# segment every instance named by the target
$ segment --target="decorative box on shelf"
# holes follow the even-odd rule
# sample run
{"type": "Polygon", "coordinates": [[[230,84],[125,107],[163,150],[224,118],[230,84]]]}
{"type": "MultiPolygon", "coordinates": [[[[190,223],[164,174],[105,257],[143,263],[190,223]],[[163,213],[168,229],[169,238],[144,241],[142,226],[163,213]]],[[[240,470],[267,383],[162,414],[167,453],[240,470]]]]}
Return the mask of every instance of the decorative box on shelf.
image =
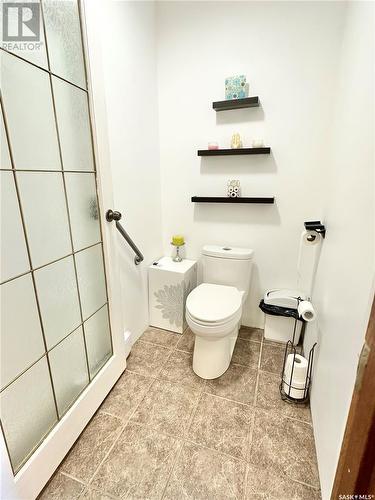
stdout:
{"type": "Polygon", "coordinates": [[[150,325],[156,327],[172,331],[179,333],[183,333],[187,326],[185,315],[185,307],[186,299],[191,290],[195,288],[197,283],[197,265],[196,261],[185,259],[180,262],[174,262],[171,257],[163,257],[149,267],[148,281],[149,283],[149,319],[150,325]]]}

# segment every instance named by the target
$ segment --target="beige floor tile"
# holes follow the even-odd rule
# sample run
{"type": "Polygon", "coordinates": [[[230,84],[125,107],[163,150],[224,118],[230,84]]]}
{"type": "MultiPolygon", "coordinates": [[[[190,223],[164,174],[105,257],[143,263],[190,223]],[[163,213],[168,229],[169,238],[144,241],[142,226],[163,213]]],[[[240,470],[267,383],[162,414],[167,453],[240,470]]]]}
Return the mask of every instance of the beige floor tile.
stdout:
{"type": "Polygon", "coordinates": [[[260,349],[261,344],[258,342],[249,341],[241,339],[237,339],[234,351],[232,357],[232,363],[241,364],[241,365],[250,366],[253,368],[258,368],[260,349]]]}
{"type": "Polygon", "coordinates": [[[240,330],[239,331],[239,338],[246,340],[251,340],[261,342],[263,338],[264,331],[263,329],[245,326],[241,326],[240,330]]]}
{"type": "Polygon", "coordinates": [[[247,451],[249,427],[252,413],[252,409],[248,406],[237,403],[207,394],[203,394],[195,413],[190,427],[188,432],[187,439],[232,456],[236,458],[245,459],[247,451]]]}
{"type": "Polygon", "coordinates": [[[192,353],[194,349],[195,337],[193,333],[190,328],[187,328],[181,337],[177,344],[176,349],[183,351],[192,353]]]}
{"type": "Polygon", "coordinates": [[[263,498],[266,500],[318,500],[321,498],[320,491],[278,475],[269,470],[262,468],[250,465],[248,471],[245,500],[256,500],[263,498]]]}
{"type": "Polygon", "coordinates": [[[190,353],[179,351],[174,351],[164,365],[158,377],[158,378],[174,382],[182,386],[189,387],[201,391],[205,384],[205,380],[197,376],[192,369],[192,356],[190,353]]]}
{"type": "Polygon", "coordinates": [[[169,436],[165,436],[154,430],[131,422],[126,427],[109,455],[103,463],[92,481],[92,486],[114,496],[130,499],[160,499],[168,480],[173,462],[179,449],[180,443],[169,436]]]}
{"type": "Polygon", "coordinates": [[[319,488],[319,479],[317,467],[314,440],[312,428],[309,424],[288,418],[282,417],[277,414],[262,410],[256,410],[253,434],[249,455],[249,461],[253,465],[294,480],[302,482],[317,488],[319,488]]]}
{"type": "Polygon", "coordinates": [[[284,359],[285,349],[284,347],[275,344],[263,343],[261,359],[260,368],[261,370],[266,371],[280,375],[281,373],[284,359]]]}
{"type": "Polygon", "coordinates": [[[149,426],[158,431],[172,436],[179,437],[186,431],[192,412],[195,407],[199,397],[199,392],[188,387],[184,387],[168,381],[160,380],[155,380],[141,403],[132,417],[132,421],[149,426]]]}
{"type": "Polygon", "coordinates": [[[116,439],[119,435],[123,427],[123,421],[115,417],[99,412],[94,417],[79,438],[61,465],[61,470],[84,482],[88,482],[116,439]]]}
{"type": "Polygon", "coordinates": [[[84,491],[79,498],[79,500],[112,500],[117,498],[108,494],[104,493],[97,489],[95,489],[89,486],[84,491]]]}
{"type": "Polygon", "coordinates": [[[185,443],[176,463],[174,468],[163,498],[167,500],[191,499],[192,500],[217,500],[242,499],[244,491],[245,463],[231,458],[209,449],[193,444],[185,443]]]}
{"type": "Polygon", "coordinates": [[[176,333],[156,328],[157,327],[148,327],[145,331],[140,338],[141,341],[163,346],[169,348],[174,348],[181,337],[181,334],[176,333]]]}
{"type": "Polygon", "coordinates": [[[151,377],[156,377],[171,352],[169,349],[151,344],[138,341],[133,345],[130,355],[127,360],[127,369],[138,374],[151,377]]]}
{"type": "Polygon", "coordinates": [[[271,410],[281,414],[281,415],[309,422],[311,422],[311,417],[310,408],[307,406],[301,406],[281,400],[279,388],[280,382],[280,375],[266,372],[259,371],[259,377],[256,406],[265,410],[271,410]]]}
{"type": "Polygon", "coordinates": [[[145,377],[135,373],[125,371],[107,397],[103,403],[100,409],[124,420],[126,420],[143,398],[145,393],[150,386],[154,379],[145,377]]]}
{"type": "Polygon", "coordinates": [[[73,500],[77,499],[80,495],[84,488],[84,484],[74,480],[59,472],[57,472],[52,478],[38,497],[38,500],[73,500]]]}
{"type": "Polygon", "coordinates": [[[257,370],[252,368],[232,363],[228,369],[223,375],[216,379],[206,381],[205,392],[246,404],[253,404],[255,392],[257,374],[257,370]]]}

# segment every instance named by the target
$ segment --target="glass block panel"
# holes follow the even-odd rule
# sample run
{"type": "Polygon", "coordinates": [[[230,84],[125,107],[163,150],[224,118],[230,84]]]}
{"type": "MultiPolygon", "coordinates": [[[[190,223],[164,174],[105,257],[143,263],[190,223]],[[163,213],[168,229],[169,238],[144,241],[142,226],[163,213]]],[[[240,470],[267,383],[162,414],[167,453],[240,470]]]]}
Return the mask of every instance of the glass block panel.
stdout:
{"type": "Polygon", "coordinates": [[[85,170],[94,171],[94,165],[88,106],[87,97],[87,93],[59,79],[54,77],[53,82],[56,109],[60,140],[62,155],[63,168],[66,170],[85,170]]]}
{"type": "Polygon", "coordinates": [[[71,246],[67,213],[62,174],[45,172],[41,173],[18,172],[17,176],[26,227],[27,236],[30,248],[32,264],[34,268],[46,264],[71,253],[71,246]]]}
{"type": "Polygon", "coordinates": [[[17,276],[29,270],[29,263],[19,207],[15,186],[14,178],[12,172],[1,171],[0,174],[0,192],[1,198],[0,202],[1,210],[1,263],[0,276],[1,282],[17,276]]]}
{"type": "Polygon", "coordinates": [[[53,381],[57,402],[60,418],[74,402],[82,391],[89,383],[82,328],[80,327],[49,352],[49,356],[53,381]],[[67,360],[69,360],[69,365],[67,368],[67,360]]]}
{"type": "Polygon", "coordinates": [[[86,82],[83,55],[79,13],[77,0],[43,0],[45,25],[47,34],[48,47],[51,69],[52,72],[86,89],[86,82]]]}
{"type": "Polygon", "coordinates": [[[35,272],[35,278],[47,346],[49,349],[55,345],[63,338],[77,328],[81,323],[78,294],[74,266],[73,257],[68,257],[40,269],[35,272]]]}
{"type": "Polygon", "coordinates": [[[42,356],[45,350],[31,275],[28,274],[0,286],[1,306],[1,327],[0,348],[1,358],[1,389],[5,386],[40,357],[42,356]]]}
{"type": "Polygon", "coordinates": [[[0,107],[0,158],[1,162],[0,167],[2,169],[11,169],[12,167],[11,162],[8,145],[6,135],[4,121],[2,112],[0,107]]]}
{"type": "Polygon", "coordinates": [[[102,251],[102,245],[97,245],[95,246],[80,252],[75,255],[77,267],[78,281],[82,307],[83,315],[84,319],[85,319],[99,309],[107,301],[103,262],[102,251]]]}
{"type": "Polygon", "coordinates": [[[96,313],[84,323],[84,326],[90,373],[91,377],[95,376],[100,369],[106,362],[112,354],[111,337],[107,306],[105,306],[96,313]]]}
{"type": "MultiPolygon", "coordinates": [[[[22,19],[31,22],[31,28],[34,28],[33,21],[39,18],[40,22],[35,25],[36,30],[23,26],[24,34],[35,38],[25,43],[17,43],[12,42],[7,45],[7,49],[11,52],[39,66],[47,68],[47,61],[43,27],[41,14],[40,3],[36,0],[22,0],[22,19]],[[26,3],[32,3],[28,11],[26,3]],[[29,30],[26,34],[25,30],[29,30]]],[[[8,22],[11,29],[16,27],[17,33],[18,15],[19,11],[13,5],[12,8],[8,9],[8,22]]]]}
{"type": "Polygon", "coordinates": [[[1,80],[4,106],[9,132],[10,142],[16,169],[39,170],[61,170],[59,153],[50,82],[48,74],[30,64],[2,51],[1,56],[1,80]]]}
{"type": "Polygon", "coordinates": [[[68,203],[70,215],[74,249],[78,250],[94,244],[100,242],[101,238],[99,220],[99,215],[97,198],[95,180],[95,174],[66,173],[65,178],[67,191],[68,203]]]}
{"type": "Polygon", "coordinates": [[[5,437],[9,451],[12,465],[14,470],[18,470],[55,424],[57,419],[49,373],[46,358],[44,357],[34,365],[2,392],[0,396],[1,419],[5,437]]]}

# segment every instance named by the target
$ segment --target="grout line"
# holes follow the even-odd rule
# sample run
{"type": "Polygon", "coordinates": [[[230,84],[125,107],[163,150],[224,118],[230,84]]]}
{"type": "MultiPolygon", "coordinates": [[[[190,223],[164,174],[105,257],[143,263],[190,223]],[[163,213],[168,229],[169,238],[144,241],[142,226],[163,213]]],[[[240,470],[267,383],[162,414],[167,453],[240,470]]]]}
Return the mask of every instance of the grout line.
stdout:
{"type": "Polygon", "coordinates": [[[192,355],[193,355],[193,352],[191,351],[185,350],[180,348],[180,349],[176,347],[174,350],[180,352],[186,353],[192,355]]]}
{"type": "MultiPolygon", "coordinates": [[[[78,482],[86,487],[87,485],[87,483],[64,471],[57,469],[53,476],[52,475],[49,481],[51,481],[55,475],[60,474],[61,474],[69,478],[78,482]]],[[[48,482],[46,485],[47,486],[48,482]]]]}
{"type": "MultiPolygon", "coordinates": [[[[142,376],[149,379],[155,380],[158,377],[154,376],[141,374],[133,370],[129,369],[126,367],[123,373],[127,372],[133,374],[133,375],[142,376]]],[[[109,392],[108,395],[110,394],[109,392]]]]}
{"type": "Polygon", "coordinates": [[[238,336],[237,339],[247,342],[251,342],[258,343],[258,344],[263,342],[261,341],[263,340],[251,339],[245,338],[238,336]]]}
{"type": "Polygon", "coordinates": [[[245,500],[248,498],[247,496],[247,492],[248,486],[247,488],[248,477],[250,472],[249,469],[250,467],[248,463],[246,463],[246,466],[244,480],[243,497],[244,500],[245,500]]]}
{"type": "Polygon", "coordinates": [[[317,487],[310,484],[288,477],[291,481],[295,482],[295,483],[303,485],[313,489],[317,491],[319,491],[322,489],[319,487],[317,487]]]}
{"type": "Polygon", "coordinates": [[[203,390],[203,394],[205,394],[209,396],[223,400],[240,405],[244,406],[248,408],[253,408],[256,406],[253,404],[240,402],[240,401],[232,399],[215,394],[203,390]]]}
{"type": "Polygon", "coordinates": [[[161,348],[167,351],[171,351],[172,349],[161,345],[159,344],[155,344],[147,341],[141,340],[141,338],[140,338],[138,339],[137,339],[136,343],[138,343],[150,345],[161,348]]]}
{"type": "Polygon", "coordinates": [[[182,439],[185,440],[186,435],[187,436],[194,419],[200,403],[201,402],[203,398],[204,392],[202,391],[197,398],[197,400],[194,406],[191,411],[186,427],[182,435],[182,439]]]}
{"type": "Polygon", "coordinates": [[[142,336],[136,341],[139,342],[147,344],[158,347],[162,347],[169,350],[174,350],[174,346],[169,347],[162,344],[157,344],[157,343],[142,339],[142,336]]]}
{"type": "Polygon", "coordinates": [[[263,341],[260,346],[260,350],[259,354],[258,365],[256,381],[255,388],[253,405],[256,407],[257,401],[258,392],[259,384],[259,375],[261,364],[263,352],[263,341]]]}
{"type": "Polygon", "coordinates": [[[247,462],[246,457],[240,457],[232,455],[229,454],[221,450],[219,450],[213,447],[211,447],[203,443],[196,441],[192,439],[185,438],[183,441],[188,444],[192,444],[203,448],[214,452],[241,463],[247,464],[247,462]]]}
{"type": "MultiPolygon", "coordinates": [[[[125,421],[122,418],[117,415],[114,415],[114,414],[107,411],[108,410],[102,410],[99,406],[98,413],[104,414],[111,417],[118,419],[123,423],[125,421]]],[[[103,402],[104,403],[105,399],[103,402]]]]}
{"type": "Polygon", "coordinates": [[[164,497],[171,478],[176,465],[179,459],[181,454],[184,447],[185,442],[182,440],[180,440],[180,447],[178,451],[177,452],[172,464],[171,469],[166,482],[161,496],[161,500],[163,500],[164,497]]]}
{"type": "Polygon", "coordinates": [[[272,414],[282,419],[286,419],[305,424],[312,428],[313,431],[313,426],[311,422],[306,421],[299,418],[292,417],[285,415],[281,412],[277,410],[266,408],[262,408],[257,406],[253,408],[255,409],[254,410],[272,414]]]}

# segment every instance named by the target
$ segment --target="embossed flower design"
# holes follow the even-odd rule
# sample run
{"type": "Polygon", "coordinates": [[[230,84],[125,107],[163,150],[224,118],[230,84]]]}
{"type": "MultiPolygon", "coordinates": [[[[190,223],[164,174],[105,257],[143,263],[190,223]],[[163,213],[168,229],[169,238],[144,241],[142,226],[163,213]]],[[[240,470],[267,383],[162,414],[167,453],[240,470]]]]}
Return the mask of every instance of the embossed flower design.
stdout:
{"type": "Polygon", "coordinates": [[[191,286],[190,281],[187,285],[186,282],[182,282],[176,285],[166,285],[161,289],[154,293],[155,296],[158,303],[155,307],[161,310],[163,318],[168,320],[171,325],[175,325],[178,327],[182,326],[184,317],[186,297],[191,290],[191,286]]]}

